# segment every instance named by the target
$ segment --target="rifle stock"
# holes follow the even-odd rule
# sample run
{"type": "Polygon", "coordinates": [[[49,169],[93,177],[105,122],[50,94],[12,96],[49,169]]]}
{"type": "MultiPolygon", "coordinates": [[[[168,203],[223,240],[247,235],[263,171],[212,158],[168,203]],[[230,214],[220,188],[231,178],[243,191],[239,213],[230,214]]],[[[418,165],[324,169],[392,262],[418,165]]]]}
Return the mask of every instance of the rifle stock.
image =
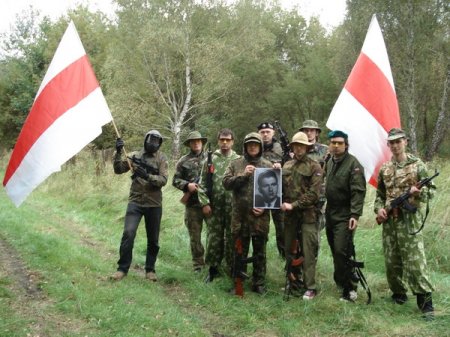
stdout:
{"type": "Polygon", "coordinates": [[[245,271],[245,265],[254,261],[254,257],[248,258],[243,258],[243,251],[242,240],[239,236],[235,241],[234,264],[233,268],[234,290],[235,295],[242,297],[244,296],[244,292],[243,283],[245,279],[249,278],[245,271]]]}
{"type": "Polygon", "coordinates": [[[288,301],[293,289],[295,288],[297,289],[301,287],[300,281],[294,273],[294,267],[298,267],[304,262],[304,258],[301,254],[299,244],[299,240],[293,240],[290,248],[290,255],[286,259],[286,280],[284,296],[284,300],[288,301]]]}

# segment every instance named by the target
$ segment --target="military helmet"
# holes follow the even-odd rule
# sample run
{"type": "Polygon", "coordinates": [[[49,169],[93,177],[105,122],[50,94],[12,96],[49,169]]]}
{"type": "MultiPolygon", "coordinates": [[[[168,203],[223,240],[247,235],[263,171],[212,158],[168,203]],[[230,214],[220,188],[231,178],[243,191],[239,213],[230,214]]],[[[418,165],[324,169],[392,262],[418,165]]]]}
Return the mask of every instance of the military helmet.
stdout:
{"type": "Polygon", "coordinates": [[[319,127],[317,122],[313,120],[305,120],[302,125],[298,130],[301,131],[306,128],[310,129],[314,129],[318,130],[319,134],[321,132],[321,128],[319,127]]]}
{"type": "Polygon", "coordinates": [[[300,131],[301,132],[297,132],[292,138],[292,140],[289,145],[290,146],[292,146],[294,144],[302,144],[310,146],[308,145],[313,145],[313,143],[310,143],[306,134],[305,133],[300,131]]]}
{"type": "Polygon", "coordinates": [[[207,142],[207,138],[206,137],[202,137],[201,133],[197,131],[194,131],[190,132],[187,138],[183,143],[184,145],[189,147],[190,143],[191,140],[195,140],[199,139],[202,141],[203,145],[207,142]]]}

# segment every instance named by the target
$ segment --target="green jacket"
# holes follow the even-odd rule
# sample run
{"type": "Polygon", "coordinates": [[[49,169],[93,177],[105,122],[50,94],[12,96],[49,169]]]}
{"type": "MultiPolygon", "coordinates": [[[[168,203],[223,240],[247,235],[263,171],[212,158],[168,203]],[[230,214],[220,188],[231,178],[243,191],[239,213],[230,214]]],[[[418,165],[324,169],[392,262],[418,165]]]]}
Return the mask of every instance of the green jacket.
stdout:
{"type": "Polygon", "coordinates": [[[232,161],[226,169],[223,180],[223,185],[226,190],[231,190],[233,195],[232,202],[232,217],[231,230],[233,234],[237,234],[242,230],[241,234],[245,236],[252,235],[267,235],[269,231],[270,211],[265,211],[259,218],[252,213],[253,206],[254,184],[254,175],[248,176],[244,174],[245,167],[250,164],[260,168],[271,168],[273,163],[261,157],[255,160],[249,161],[243,156],[232,161]]]}
{"type": "MultiPolygon", "coordinates": [[[[189,153],[180,158],[176,165],[176,171],[173,178],[172,185],[178,189],[184,192],[188,192],[188,183],[195,182],[200,184],[201,180],[202,170],[203,165],[206,158],[206,154],[203,150],[198,156],[191,151],[189,153]]],[[[187,206],[200,207],[200,204],[197,193],[191,195],[187,203],[187,206]]]]}
{"type": "MultiPolygon", "coordinates": [[[[383,164],[379,171],[378,178],[378,183],[374,208],[375,213],[378,213],[378,210],[382,208],[386,208],[390,205],[391,201],[410,189],[410,187],[414,185],[419,181],[429,176],[427,170],[426,165],[418,158],[411,154],[407,154],[406,162],[398,163],[392,160],[383,164]]],[[[422,202],[433,196],[432,190],[425,186],[424,186],[418,196],[411,196],[408,201],[411,204],[419,208],[422,202]]],[[[431,184],[432,188],[435,188],[434,184],[431,184]]]]}
{"type": "Polygon", "coordinates": [[[286,162],[282,170],[283,190],[283,200],[293,204],[293,211],[302,216],[303,222],[312,223],[316,221],[316,205],[319,199],[319,197],[323,180],[323,173],[319,163],[306,155],[299,160],[295,158],[286,162]]]}
{"type": "Polygon", "coordinates": [[[280,143],[274,139],[273,140],[272,144],[266,145],[264,143],[264,147],[262,156],[266,159],[273,163],[281,163],[283,159],[283,151],[280,143]]]}
{"type": "MultiPolygon", "coordinates": [[[[138,177],[134,178],[130,188],[129,201],[144,207],[162,207],[162,193],[161,188],[166,185],[168,178],[168,164],[166,156],[162,152],[158,151],[156,153],[150,154],[142,150],[141,151],[129,153],[130,158],[134,156],[143,161],[149,166],[153,167],[159,174],[149,174],[148,180],[138,177]]],[[[130,171],[129,165],[122,152],[120,154],[115,153],[113,166],[115,174],[121,174],[130,171]]]]}
{"type": "Polygon", "coordinates": [[[222,183],[226,168],[227,168],[230,162],[240,157],[233,149],[228,156],[224,156],[218,148],[212,155],[212,161],[214,168],[212,192],[213,198],[212,202],[208,197],[205,192],[207,188],[206,184],[207,170],[207,160],[205,160],[202,174],[201,183],[201,190],[198,194],[199,200],[201,205],[204,206],[208,204],[219,205],[223,205],[231,202],[231,191],[226,191],[222,184],[222,183]]]}
{"type": "Polygon", "coordinates": [[[364,174],[364,169],[357,159],[347,151],[344,156],[336,160],[332,158],[328,161],[325,167],[325,194],[327,201],[326,211],[327,219],[338,222],[341,221],[346,221],[353,217],[357,220],[362,215],[366,190],[366,182],[364,174]]]}
{"type": "Polygon", "coordinates": [[[326,156],[327,158],[328,150],[328,146],[323,144],[318,143],[314,143],[311,147],[307,154],[310,158],[318,162],[322,166],[320,167],[324,167],[326,156]]]}

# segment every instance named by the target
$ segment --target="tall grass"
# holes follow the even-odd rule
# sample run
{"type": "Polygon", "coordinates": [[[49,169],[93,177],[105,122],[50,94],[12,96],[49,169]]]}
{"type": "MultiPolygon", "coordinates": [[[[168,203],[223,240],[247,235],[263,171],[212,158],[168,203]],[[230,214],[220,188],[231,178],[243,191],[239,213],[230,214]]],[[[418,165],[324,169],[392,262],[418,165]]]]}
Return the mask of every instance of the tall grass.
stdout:
{"type": "Polygon", "coordinates": [[[0,272],[0,336],[95,336],[371,336],[448,336],[450,327],[449,226],[450,166],[448,162],[438,161],[432,164],[440,169],[441,174],[436,180],[438,191],[431,205],[431,211],[424,230],[429,265],[436,288],[434,295],[436,318],[433,322],[426,322],[421,318],[413,297],[404,306],[392,305],[385,278],[381,242],[381,228],[375,224],[373,211],[374,189],[369,187],[365,208],[355,240],[358,259],[365,261],[365,273],[372,291],[373,303],[365,306],[365,293],[360,289],[357,304],[339,302],[339,293],[332,280],[332,263],[328,246],[323,231],[318,266],[319,296],[313,301],[307,302],[295,297],[283,302],[284,273],[282,260],[278,257],[273,227],[268,244],[267,294],[261,297],[247,290],[243,299],[228,295],[232,283],[225,277],[206,285],[203,281],[206,271],[201,275],[192,273],[188,234],[183,222],[183,208],[179,201],[180,193],[168,184],[164,189],[164,201],[160,240],[161,249],[156,267],[160,282],[150,284],[144,280],[145,247],[146,243],[144,226],[140,226],[135,244],[133,264],[128,276],[120,283],[109,282],[108,276],[115,270],[130,182],[129,175],[114,175],[110,163],[103,169],[84,151],[73,165],[66,165],[60,173],[55,174],[35,190],[20,208],[16,209],[2,190],[0,194],[0,237],[16,249],[41,291],[41,296],[30,300],[21,294],[13,276],[4,270],[0,272]]]}

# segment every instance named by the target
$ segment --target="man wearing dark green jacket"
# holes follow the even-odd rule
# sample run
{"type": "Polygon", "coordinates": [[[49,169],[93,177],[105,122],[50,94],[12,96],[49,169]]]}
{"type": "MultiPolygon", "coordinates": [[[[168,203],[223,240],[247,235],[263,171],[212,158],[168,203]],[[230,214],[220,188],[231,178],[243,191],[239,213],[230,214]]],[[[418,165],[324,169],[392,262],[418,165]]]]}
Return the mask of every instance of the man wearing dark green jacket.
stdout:
{"type": "Polygon", "coordinates": [[[326,232],[331,251],[333,255],[334,269],[334,279],[337,285],[343,290],[341,299],[347,301],[355,301],[357,297],[356,289],[357,285],[352,279],[352,269],[348,262],[352,254],[353,246],[353,238],[358,222],[359,218],[362,214],[366,189],[366,183],[364,173],[364,169],[355,157],[348,153],[348,135],[342,131],[336,130],[329,132],[328,136],[330,143],[329,147],[332,158],[327,163],[325,167],[325,195],[327,200],[326,213],[326,232]]]}

